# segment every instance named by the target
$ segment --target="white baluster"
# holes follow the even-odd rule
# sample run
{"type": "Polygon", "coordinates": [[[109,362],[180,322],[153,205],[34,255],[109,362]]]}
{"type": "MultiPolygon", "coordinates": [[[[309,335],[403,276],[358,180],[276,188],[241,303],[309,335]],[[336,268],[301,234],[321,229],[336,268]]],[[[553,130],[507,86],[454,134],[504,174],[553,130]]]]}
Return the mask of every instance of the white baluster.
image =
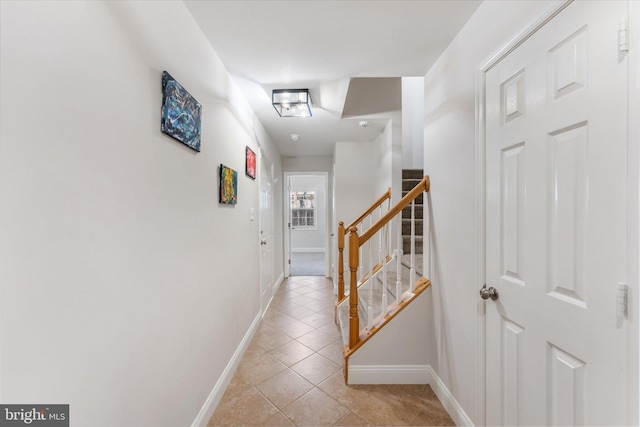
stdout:
{"type": "Polygon", "coordinates": [[[396,257],[397,270],[396,281],[396,300],[398,304],[401,301],[402,293],[402,263],[403,248],[402,241],[403,243],[402,234],[402,213],[400,213],[397,218],[398,224],[397,240],[396,257]]]}
{"type": "MultiPolygon", "coordinates": [[[[369,239],[368,246],[368,251],[369,253],[367,270],[369,275],[372,276],[374,263],[374,259],[372,251],[373,251],[373,244],[372,246],[373,241],[369,239]]],[[[373,222],[373,213],[369,215],[369,228],[370,230],[373,222]]]]}
{"type": "Polygon", "coordinates": [[[391,219],[391,221],[387,224],[386,239],[386,256],[390,256],[392,253],[392,230],[393,228],[392,223],[393,219],[391,219]]]}
{"type": "Polygon", "coordinates": [[[411,203],[411,244],[410,248],[411,252],[410,259],[410,276],[409,291],[413,292],[415,284],[416,279],[415,260],[415,198],[411,203]]]}
{"type": "Polygon", "coordinates": [[[379,234],[379,251],[380,257],[382,264],[382,296],[381,313],[386,316],[388,309],[387,281],[386,274],[387,270],[386,255],[383,254],[383,233],[386,228],[386,224],[379,234]]]}
{"type": "MultiPolygon", "coordinates": [[[[382,207],[383,205],[381,204],[378,209],[379,211],[379,215],[378,222],[382,217],[383,213],[382,211],[382,207]]],[[[383,251],[384,257],[381,257],[381,259],[383,260],[383,264],[386,257],[386,252],[383,251]]]]}
{"type": "MultiPolygon", "coordinates": [[[[358,275],[358,279],[359,277],[358,283],[361,283],[364,277],[363,270],[363,262],[364,264],[363,257],[363,246],[362,244],[359,248],[359,256],[358,275]]],[[[359,234],[360,235],[361,235],[365,232],[364,225],[365,227],[364,220],[360,223],[361,230],[359,234]]]]}
{"type": "Polygon", "coordinates": [[[373,326],[373,290],[374,278],[372,274],[369,278],[368,283],[369,290],[368,295],[368,305],[367,309],[368,317],[368,324],[367,326],[370,330],[373,326]]]}

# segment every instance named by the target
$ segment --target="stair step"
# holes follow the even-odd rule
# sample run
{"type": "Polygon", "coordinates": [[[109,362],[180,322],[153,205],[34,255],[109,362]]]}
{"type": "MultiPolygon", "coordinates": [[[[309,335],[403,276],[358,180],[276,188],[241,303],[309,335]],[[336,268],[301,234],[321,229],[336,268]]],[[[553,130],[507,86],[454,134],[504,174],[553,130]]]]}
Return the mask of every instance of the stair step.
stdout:
{"type": "MultiPolygon", "coordinates": [[[[423,276],[423,255],[421,254],[415,254],[415,267],[418,277],[423,276]]],[[[410,254],[406,254],[402,256],[401,262],[403,266],[404,267],[408,270],[410,267],[410,262],[411,256],[410,254]]]]}
{"type": "Polygon", "coordinates": [[[402,182],[402,189],[404,195],[405,193],[410,191],[417,185],[420,183],[421,179],[403,179],[402,182]]]}
{"type": "Polygon", "coordinates": [[[423,169],[403,169],[402,172],[402,179],[416,179],[420,180],[424,177],[423,173],[423,169]]]}
{"type": "MultiPolygon", "coordinates": [[[[402,224],[402,234],[408,236],[410,236],[411,232],[411,220],[410,218],[408,219],[403,219],[402,224]]],[[[415,222],[415,232],[416,236],[422,236],[423,234],[423,219],[416,219],[415,222]]]]}
{"type": "MultiPolygon", "coordinates": [[[[416,197],[415,202],[416,206],[419,205],[423,205],[423,197],[424,193],[423,193],[416,197]]],[[[403,191],[402,194],[403,198],[407,193],[408,195],[408,191],[403,191]]]]}
{"type": "MultiPolygon", "coordinates": [[[[406,254],[410,254],[411,252],[411,237],[409,236],[403,236],[403,253],[406,254]]],[[[423,252],[423,237],[421,236],[415,236],[415,253],[418,254],[422,254],[423,252]]]]}
{"type": "MultiPolygon", "coordinates": [[[[416,204],[414,209],[415,213],[415,218],[418,219],[423,219],[423,207],[424,206],[416,204]]],[[[405,219],[410,219],[411,217],[411,206],[406,206],[402,211],[402,218],[405,219]]]]}

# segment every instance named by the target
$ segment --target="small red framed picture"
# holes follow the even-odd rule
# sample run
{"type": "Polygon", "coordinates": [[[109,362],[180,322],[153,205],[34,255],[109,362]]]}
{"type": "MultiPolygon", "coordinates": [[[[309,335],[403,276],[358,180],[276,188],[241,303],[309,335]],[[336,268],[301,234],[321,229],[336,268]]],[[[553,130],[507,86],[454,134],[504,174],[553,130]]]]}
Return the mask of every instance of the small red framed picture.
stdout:
{"type": "Polygon", "coordinates": [[[256,155],[254,151],[252,150],[247,146],[246,149],[246,175],[251,178],[255,180],[256,176],[256,155]]]}

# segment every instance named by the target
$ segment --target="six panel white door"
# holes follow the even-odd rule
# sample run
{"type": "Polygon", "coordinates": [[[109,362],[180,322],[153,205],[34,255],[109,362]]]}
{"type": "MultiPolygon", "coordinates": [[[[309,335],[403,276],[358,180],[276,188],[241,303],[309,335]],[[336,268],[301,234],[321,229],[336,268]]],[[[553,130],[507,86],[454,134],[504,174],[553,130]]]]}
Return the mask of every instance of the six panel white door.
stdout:
{"type": "Polygon", "coordinates": [[[267,308],[273,295],[273,288],[274,284],[273,271],[273,213],[272,194],[271,165],[265,157],[261,155],[260,168],[260,236],[261,258],[260,264],[261,284],[261,310],[263,314],[267,308]]]}
{"type": "Polygon", "coordinates": [[[618,25],[627,12],[627,2],[610,1],[579,1],[569,5],[486,72],[486,285],[496,287],[500,298],[486,301],[486,421],[491,425],[618,425],[626,423],[626,351],[625,324],[616,317],[616,284],[626,281],[627,125],[628,70],[626,55],[618,51],[618,25]]]}

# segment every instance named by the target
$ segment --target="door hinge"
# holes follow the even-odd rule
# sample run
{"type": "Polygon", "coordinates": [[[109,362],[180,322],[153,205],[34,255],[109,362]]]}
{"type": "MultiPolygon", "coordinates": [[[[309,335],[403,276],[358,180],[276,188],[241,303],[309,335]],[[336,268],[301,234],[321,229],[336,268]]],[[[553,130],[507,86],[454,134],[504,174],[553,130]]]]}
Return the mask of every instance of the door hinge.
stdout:
{"type": "Polygon", "coordinates": [[[629,52],[629,34],[628,21],[626,17],[623,17],[620,22],[618,33],[618,42],[619,52],[629,52]]]}
{"type": "Polygon", "coordinates": [[[624,318],[628,316],[628,285],[623,283],[618,283],[617,300],[617,314],[619,318],[624,318]]]}

